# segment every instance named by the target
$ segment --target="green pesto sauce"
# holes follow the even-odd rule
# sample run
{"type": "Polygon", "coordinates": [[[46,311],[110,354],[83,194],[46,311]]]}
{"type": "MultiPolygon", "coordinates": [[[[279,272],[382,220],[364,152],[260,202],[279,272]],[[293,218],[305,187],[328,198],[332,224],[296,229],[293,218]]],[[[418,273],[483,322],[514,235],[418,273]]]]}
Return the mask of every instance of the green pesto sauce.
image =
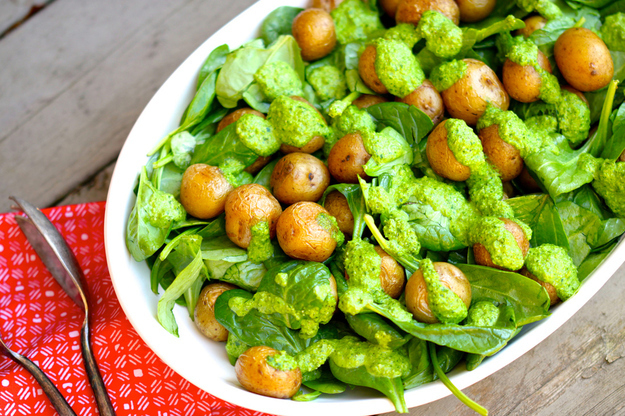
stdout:
{"type": "Polygon", "coordinates": [[[462,60],[455,60],[441,64],[433,69],[430,75],[430,80],[438,92],[442,92],[453,86],[458,81],[465,76],[468,70],[468,64],[462,60]]]}
{"type": "Polygon", "coordinates": [[[312,71],[307,81],[310,83],[321,100],[325,101],[333,98],[338,100],[346,96],[347,86],[344,74],[336,67],[331,65],[326,65],[312,71]]]}
{"type": "Polygon", "coordinates": [[[173,195],[159,190],[155,189],[149,199],[147,207],[148,219],[152,226],[160,228],[169,228],[174,222],[183,221],[186,217],[186,212],[181,204],[177,201],[173,195]]]}
{"type": "MultiPolygon", "coordinates": [[[[544,143],[539,143],[541,142],[540,137],[545,137],[553,133],[557,133],[558,129],[558,121],[555,116],[547,115],[541,115],[537,116],[530,117],[525,120],[525,124],[532,134],[534,133],[536,148],[534,151],[538,151],[538,149],[544,146],[544,143]]],[[[510,134],[510,131],[507,132],[510,134]]]]}
{"type": "Polygon", "coordinates": [[[417,32],[421,37],[426,39],[426,48],[436,56],[445,59],[449,59],[456,55],[461,51],[463,43],[463,31],[448,18],[439,12],[434,10],[427,10],[422,16],[418,25],[417,32]]]}
{"type": "Polygon", "coordinates": [[[471,230],[471,240],[472,244],[479,243],[483,245],[489,253],[494,264],[509,270],[518,270],[522,268],[525,260],[522,251],[518,245],[512,233],[507,230],[503,221],[495,217],[481,217],[474,225],[471,230]]]}
{"type": "Polygon", "coordinates": [[[603,25],[601,28],[601,35],[603,40],[610,50],[625,52],[625,13],[620,12],[607,16],[603,25]]]}
{"type": "Polygon", "coordinates": [[[271,123],[263,118],[253,114],[245,114],[236,122],[236,133],[244,145],[260,156],[269,156],[279,150],[280,146],[280,142],[274,134],[273,128],[271,123]]]}
{"type": "Polygon", "coordinates": [[[468,313],[467,307],[459,296],[440,282],[440,276],[436,271],[430,259],[423,259],[420,263],[421,268],[426,285],[428,294],[428,302],[431,310],[434,315],[441,323],[448,324],[457,324],[466,318],[468,313]]]}
{"type": "Polygon", "coordinates": [[[290,355],[283,351],[278,352],[280,353],[267,357],[266,360],[267,364],[276,369],[282,371],[290,371],[298,368],[298,363],[296,359],[290,355]]]}
{"type": "Polygon", "coordinates": [[[517,149],[521,153],[521,157],[524,158],[539,151],[543,145],[541,136],[530,130],[514,112],[510,111],[504,111],[494,106],[489,104],[484,114],[478,121],[477,128],[481,130],[492,125],[497,125],[500,138],[517,149]]]}
{"type": "Polygon", "coordinates": [[[544,17],[550,20],[556,19],[562,15],[561,9],[553,3],[548,0],[515,0],[518,7],[529,13],[535,10],[544,17]]]}
{"type": "Polygon", "coordinates": [[[465,121],[458,119],[448,119],[445,124],[447,132],[447,139],[448,145],[458,162],[472,169],[477,169],[486,163],[485,157],[480,140],[471,128],[467,125],[465,121]]]}
{"type": "Polygon", "coordinates": [[[324,339],[316,342],[297,354],[295,358],[302,373],[310,372],[315,370],[325,363],[335,349],[335,345],[339,340],[328,340],[324,339]]]}
{"type": "Polygon", "coordinates": [[[391,28],[384,34],[384,38],[388,40],[392,40],[401,42],[405,44],[410,48],[413,48],[416,43],[421,39],[414,25],[406,23],[401,23],[391,28]]]}
{"type": "Polygon", "coordinates": [[[322,116],[312,107],[309,104],[292,99],[286,96],[280,96],[274,100],[269,109],[267,116],[267,121],[272,124],[274,134],[279,142],[297,147],[301,147],[308,143],[314,136],[324,136],[328,134],[330,130],[322,116]]]}
{"type": "Polygon", "coordinates": [[[316,220],[319,225],[331,235],[331,236],[336,242],[337,247],[342,246],[345,240],[344,234],[340,230],[337,221],[335,217],[325,213],[326,212],[322,212],[317,215],[316,220]]]}
{"type": "Polygon", "coordinates": [[[254,75],[254,79],[260,87],[262,92],[270,102],[274,100],[279,96],[284,95],[292,96],[293,95],[299,96],[303,95],[302,82],[299,76],[292,66],[283,61],[274,61],[265,64],[259,68],[254,75]]]}
{"type": "Polygon", "coordinates": [[[399,210],[393,210],[388,216],[388,218],[383,221],[383,230],[385,237],[389,240],[389,244],[393,252],[400,256],[408,253],[414,256],[419,256],[421,245],[417,235],[414,229],[408,221],[408,216],[406,212],[399,210]]]}
{"type": "Polygon", "coordinates": [[[384,164],[401,157],[405,154],[406,150],[401,144],[404,140],[403,136],[391,127],[386,127],[380,132],[376,132],[372,130],[361,131],[361,135],[363,139],[363,143],[366,150],[379,164],[384,164]]]}
{"type": "Polygon", "coordinates": [[[220,162],[218,166],[226,180],[235,188],[242,185],[251,183],[253,179],[252,175],[244,170],[246,166],[239,160],[234,158],[227,158],[220,162]]]}
{"type": "Polygon", "coordinates": [[[583,100],[574,93],[563,90],[561,99],[556,108],[558,113],[559,127],[563,135],[573,144],[579,144],[587,138],[591,126],[590,115],[590,109],[583,100]]]}
{"type": "Polygon", "coordinates": [[[576,292],[579,287],[580,283],[577,276],[577,270],[571,258],[568,254],[565,248],[550,244],[544,244],[538,247],[530,249],[526,261],[526,268],[540,280],[554,286],[557,294],[560,299],[565,300],[569,298],[576,292]]]}
{"type": "Polygon", "coordinates": [[[288,274],[286,273],[277,273],[274,279],[274,280],[278,285],[282,287],[286,287],[288,283],[288,274]]]}
{"type": "Polygon", "coordinates": [[[379,18],[377,11],[372,10],[369,6],[360,0],[345,0],[335,9],[330,13],[334,21],[337,39],[339,43],[344,45],[353,42],[370,38],[378,32],[382,32],[384,28],[379,18]]]}
{"type": "Polygon", "coordinates": [[[229,332],[228,336],[226,346],[225,346],[227,354],[232,365],[234,365],[239,356],[249,349],[250,346],[236,337],[236,336],[229,332]]]}
{"type": "Polygon", "coordinates": [[[404,348],[400,348],[392,350],[367,342],[363,342],[352,336],[347,336],[335,342],[335,351],[331,354],[330,358],[335,365],[342,368],[351,369],[364,367],[369,374],[375,376],[392,378],[405,376],[409,371],[411,367],[407,352],[404,348]]]}
{"type": "Polygon", "coordinates": [[[468,312],[466,323],[467,326],[490,327],[495,325],[499,317],[499,308],[490,301],[480,301],[472,305],[468,312]]]}
{"type": "Polygon", "coordinates": [[[594,174],[595,178],[592,184],[597,193],[604,198],[605,202],[616,215],[620,217],[625,217],[625,162],[616,162],[612,160],[605,160],[599,159],[598,167],[594,174]]]}
{"type": "Polygon", "coordinates": [[[421,85],[426,78],[416,58],[409,47],[405,43],[398,41],[380,38],[375,41],[377,54],[375,62],[375,70],[381,82],[388,90],[391,94],[401,98],[407,96],[421,85]]]}
{"type": "Polygon", "coordinates": [[[251,227],[251,232],[252,236],[248,248],[248,259],[254,263],[261,263],[266,260],[267,260],[273,256],[274,248],[271,242],[270,235],[269,225],[267,221],[260,221],[251,227]]]}
{"type": "Polygon", "coordinates": [[[351,133],[371,131],[375,131],[376,126],[374,121],[370,114],[365,109],[360,109],[354,105],[349,105],[338,118],[334,118],[332,126],[336,132],[338,137],[342,137],[351,133]]]}

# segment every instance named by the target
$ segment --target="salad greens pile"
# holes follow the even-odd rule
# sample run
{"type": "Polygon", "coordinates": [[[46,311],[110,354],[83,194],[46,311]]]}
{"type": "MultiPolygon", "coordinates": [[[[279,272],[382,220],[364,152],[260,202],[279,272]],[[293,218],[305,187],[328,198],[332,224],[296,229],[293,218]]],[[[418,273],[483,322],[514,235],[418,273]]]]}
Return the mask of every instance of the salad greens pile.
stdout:
{"type": "Polygon", "coordinates": [[[445,375],[463,361],[470,371],[501,349],[526,325],[550,316],[550,298],[543,286],[521,274],[476,264],[472,244],[507,248],[491,251],[495,263],[517,271],[524,265],[531,273],[554,285],[562,301],[574,295],[582,281],[609,255],[625,230],[625,110],[622,80],[625,76],[625,0],[532,0],[500,1],[486,20],[458,27],[438,12],[426,12],[419,26],[396,25],[378,8],[376,1],[346,0],[332,12],[338,41],[332,53],[314,62],[305,62],[292,32],[293,19],[304,9],[280,6],[264,19],[259,37],[231,51],[227,44],[214,49],[199,70],[195,95],[182,115],[179,127],[162,139],[149,154],[149,161],[139,174],[135,202],[126,230],[127,247],[134,259],[149,264],[151,290],[159,296],[157,319],[166,330],[178,337],[178,328],[172,312],[176,303],[187,308],[192,320],[202,288],[211,281],[229,282],[239,288],[224,292],[215,303],[215,317],[229,332],[226,349],[232,364],[249,346],[268,346],[292,356],[302,372],[303,387],[292,399],[306,402],[324,394],[340,394],[350,385],[370,387],[384,393],[400,412],[407,412],[403,391],[439,379],[470,407],[483,414],[485,410],[458,391],[445,375]],[[333,146],[341,137],[358,131],[371,158],[363,167],[370,179],[357,184],[331,183],[318,203],[324,205],[328,193],[337,191],[344,195],[354,219],[353,234],[324,263],[289,258],[276,241],[263,241],[272,248],[260,254],[240,247],[228,239],[224,214],[207,220],[191,217],[179,201],[183,174],[189,166],[199,163],[218,167],[233,188],[254,182],[271,190],[271,174],[281,156],[281,145],[303,146],[312,135],[324,137],[325,146],[313,155],[325,162],[333,146]],[[516,144],[530,173],[542,191],[528,194],[518,180],[511,181],[515,196],[505,200],[500,179],[485,158],[473,129],[461,120],[448,119],[449,147],[458,156],[462,149],[479,149],[476,153],[464,154],[461,161],[474,172],[467,182],[452,182],[434,173],[426,154],[427,137],[435,126],[429,116],[415,106],[391,101],[360,109],[351,104],[362,94],[375,94],[362,80],[357,67],[365,46],[375,44],[379,54],[403,63],[401,68],[375,64],[381,80],[393,94],[403,96],[429,78],[440,92],[459,80],[465,57],[480,60],[498,72],[518,41],[510,33],[525,26],[522,19],[534,12],[549,20],[528,38],[552,63],[557,99],[547,93],[531,104],[512,101],[509,113],[490,106],[478,123],[479,129],[495,125],[516,144]],[[554,59],[554,44],[561,34],[571,27],[586,27],[602,37],[609,48],[614,66],[614,80],[608,87],[584,94],[589,106],[577,110],[557,84],[563,82],[554,59]],[[406,308],[405,295],[394,300],[381,289],[379,257],[372,248],[378,244],[405,269],[407,277],[422,270],[438,324],[418,322],[406,308]],[[468,306],[436,279],[432,280],[433,262],[446,262],[457,266],[470,282],[472,297],[468,306]],[[516,219],[530,241],[529,255],[521,252],[496,217],[516,219]],[[246,106],[267,115],[266,119],[248,115],[218,132],[217,124],[234,110],[246,106]],[[253,175],[247,169],[261,156],[273,160],[253,175]],[[325,295],[331,275],[336,281],[338,300],[325,295]],[[303,96],[319,113],[287,97],[303,96]],[[587,118],[587,125],[570,129],[576,117],[587,118]]]}

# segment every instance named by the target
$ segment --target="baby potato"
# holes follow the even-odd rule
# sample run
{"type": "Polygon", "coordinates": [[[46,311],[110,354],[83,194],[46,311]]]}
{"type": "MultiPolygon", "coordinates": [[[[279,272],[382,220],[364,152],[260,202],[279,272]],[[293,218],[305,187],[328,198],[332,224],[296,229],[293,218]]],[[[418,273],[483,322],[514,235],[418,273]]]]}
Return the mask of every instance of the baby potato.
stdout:
{"type": "Polygon", "coordinates": [[[507,181],[509,182],[502,182],[503,192],[504,192],[503,199],[504,200],[506,200],[512,198],[516,196],[516,192],[514,187],[511,182],[507,181]]]}
{"type": "Polygon", "coordinates": [[[618,160],[620,162],[625,162],[625,150],[620,156],[618,160]]]}
{"type": "Polygon", "coordinates": [[[341,183],[351,183],[355,184],[359,183],[358,176],[365,180],[369,179],[365,172],[363,167],[371,157],[364,147],[362,136],[358,133],[350,133],[337,141],[330,151],[328,158],[328,168],[334,179],[341,183]]]}
{"type": "MultiPolygon", "coordinates": [[[[529,249],[529,242],[522,228],[514,221],[504,218],[500,218],[504,223],[504,227],[512,234],[523,254],[524,259],[529,249]]],[[[473,245],[474,258],[477,264],[502,270],[507,270],[493,263],[491,256],[486,247],[479,243],[473,245]]]]}
{"type": "Polygon", "coordinates": [[[517,178],[518,183],[526,192],[531,193],[541,192],[540,185],[536,181],[531,175],[526,165],[525,164],[520,174],[517,178]]]}
{"type": "Polygon", "coordinates": [[[604,87],[611,81],[614,74],[613,62],[609,50],[603,41],[591,30],[581,27],[574,27],[567,30],[557,39],[554,49],[554,56],[558,67],[562,75],[571,86],[582,92],[595,91],[604,87]]]}
{"type": "MultiPolygon", "coordinates": [[[[408,280],[405,291],[405,298],[407,307],[417,321],[430,324],[439,323],[439,321],[434,315],[429,304],[427,287],[422,270],[417,270],[408,280]]],[[[441,283],[460,297],[468,309],[471,303],[471,287],[468,280],[461,270],[451,264],[443,262],[433,262],[434,268],[438,274],[441,283]]]]}
{"type": "Polygon", "coordinates": [[[259,156],[252,164],[245,169],[245,172],[247,172],[253,175],[257,174],[260,170],[264,167],[272,160],[271,156],[266,157],[264,156],[259,156]]]}
{"type": "Polygon", "coordinates": [[[499,127],[496,123],[490,126],[481,130],[478,135],[482,143],[483,150],[487,157],[489,162],[495,166],[499,173],[503,182],[509,181],[520,175],[524,165],[520,152],[513,146],[502,140],[499,134],[499,127]]]}
{"type": "Polygon", "coordinates": [[[354,223],[354,218],[346,198],[340,191],[331,191],[326,197],[324,203],[324,207],[332,216],[336,218],[339,229],[345,234],[353,235],[354,223]]]}
{"type": "Polygon", "coordinates": [[[313,0],[312,3],[311,8],[321,9],[329,13],[332,11],[341,4],[343,0],[313,0]]]}
{"type": "Polygon", "coordinates": [[[321,225],[318,220],[318,216],[323,213],[330,215],[326,209],[313,202],[304,201],[293,204],[286,209],[278,219],[276,230],[277,238],[280,246],[285,253],[290,257],[302,260],[322,262],[329,258],[336,247],[337,242],[332,235],[332,233],[321,225]]]}
{"type": "Polygon", "coordinates": [[[285,144],[283,143],[280,148],[281,151],[286,154],[298,152],[311,154],[322,148],[325,143],[325,138],[321,136],[315,136],[307,143],[303,146],[299,148],[294,146],[285,144]]]}
{"type": "Polygon", "coordinates": [[[376,95],[367,94],[363,94],[351,103],[360,109],[364,109],[374,105],[383,103],[389,101],[383,97],[376,95]]]}
{"type": "Polygon", "coordinates": [[[402,0],[398,3],[395,17],[398,24],[401,23],[410,23],[416,26],[419,22],[423,13],[429,10],[434,10],[439,12],[454,22],[454,24],[458,25],[460,21],[460,11],[458,5],[452,0],[402,0]]]}
{"type": "Polygon", "coordinates": [[[527,39],[534,31],[542,29],[547,23],[547,19],[539,15],[536,15],[525,19],[524,24],[525,22],[525,27],[521,29],[516,30],[514,34],[516,36],[523,36],[527,39]]]}
{"type": "MultiPolygon", "coordinates": [[[[586,97],[581,91],[577,90],[571,86],[569,85],[565,85],[560,87],[562,88],[560,89],[566,90],[575,94],[589,107],[589,103],[586,97]]],[[[593,135],[591,134],[590,133],[589,137],[593,135]]]]}
{"type": "Polygon", "coordinates": [[[186,211],[191,215],[200,219],[208,219],[216,217],[224,211],[227,195],[233,190],[232,186],[223,175],[218,167],[211,166],[204,164],[195,164],[188,167],[184,172],[181,184],[180,196],[180,200],[186,211]]]}
{"type": "Polygon", "coordinates": [[[297,152],[288,154],[278,161],[272,173],[270,180],[270,184],[277,199],[284,204],[291,204],[301,201],[316,201],[320,199],[330,182],[330,175],[328,169],[322,161],[311,155],[297,152]]]}
{"type": "Polygon", "coordinates": [[[395,299],[399,298],[403,291],[406,279],[403,267],[391,256],[379,246],[375,246],[374,248],[376,252],[381,258],[382,261],[381,266],[380,279],[382,288],[386,294],[395,299]]]}
{"type": "Polygon", "coordinates": [[[557,294],[555,287],[549,283],[540,280],[525,267],[524,267],[518,272],[522,275],[531,279],[535,281],[545,288],[549,296],[550,300],[550,306],[553,306],[559,302],[560,300],[557,294]]]}
{"type": "Polygon", "coordinates": [[[378,76],[375,69],[375,62],[377,55],[377,51],[375,45],[368,45],[364,50],[360,57],[358,64],[358,68],[359,74],[366,86],[378,94],[387,94],[388,90],[381,81],[378,76]]]}
{"type": "Polygon", "coordinates": [[[268,221],[270,236],[272,239],[275,235],[276,225],[278,218],[282,212],[282,208],[276,199],[264,186],[257,184],[247,184],[239,187],[234,190],[228,195],[225,205],[225,223],[226,233],[232,242],[243,248],[248,248],[252,237],[251,227],[262,221],[268,221]]]}
{"type": "Polygon", "coordinates": [[[219,123],[217,127],[217,132],[219,132],[231,124],[237,121],[245,114],[251,114],[256,115],[260,117],[265,118],[264,114],[258,111],[248,107],[244,107],[236,110],[229,114],[224,117],[219,123]]]}
{"type": "Polygon", "coordinates": [[[302,380],[302,375],[299,367],[289,371],[284,371],[276,369],[267,363],[267,357],[277,355],[278,351],[272,348],[264,346],[253,346],[239,356],[235,365],[235,374],[240,384],[248,391],[266,396],[284,399],[292,397],[300,388],[302,380]]]}
{"type": "MultiPolygon", "coordinates": [[[[539,100],[540,92],[542,81],[540,75],[532,65],[522,66],[506,58],[503,68],[503,74],[502,79],[506,92],[515,100],[525,103],[531,103],[539,100]]],[[[550,73],[552,72],[551,64],[543,52],[538,50],[538,62],[541,68],[550,73]]]]}
{"type": "Polygon", "coordinates": [[[313,61],[321,58],[329,54],[334,48],[336,44],[336,34],[334,22],[330,14],[324,10],[315,8],[311,8],[303,11],[297,15],[293,21],[292,28],[292,33],[300,48],[302,57],[306,61],[313,61]]]}
{"type": "Polygon", "coordinates": [[[202,334],[208,338],[215,341],[222,342],[226,341],[228,336],[228,331],[216,320],[214,311],[216,299],[225,291],[238,288],[232,284],[221,282],[210,284],[203,288],[199,296],[197,305],[194,311],[194,320],[195,324],[202,334]]]}
{"type": "Polygon", "coordinates": [[[497,2],[496,0],[456,0],[460,14],[460,21],[465,22],[476,22],[485,19],[493,10],[497,2]]]}
{"type": "Polygon", "coordinates": [[[455,156],[449,147],[447,140],[447,130],[445,126],[447,119],[438,125],[430,134],[427,140],[426,147],[426,155],[433,170],[439,175],[454,181],[466,181],[469,177],[471,173],[470,168],[458,162],[455,156]]]}
{"type": "Polygon", "coordinates": [[[425,80],[421,86],[405,97],[401,98],[397,97],[396,101],[405,103],[409,105],[413,105],[428,115],[436,126],[441,121],[444,115],[445,109],[442,97],[429,80],[425,80]]]}
{"type": "Polygon", "coordinates": [[[488,103],[489,103],[503,110],[507,110],[509,106],[509,96],[500,80],[490,67],[483,62],[473,59],[464,59],[468,66],[466,74],[448,89],[441,93],[445,106],[451,117],[461,119],[471,126],[475,126],[478,120],[484,113],[488,103]]]}
{"type": "Polygon", "coordinates": [[[385,11],[386,14],[392,18],[396,18],[395,17],[397,10],[398,5],[401,0],[379,0],[379,4],[381,8],[385,11]]]}

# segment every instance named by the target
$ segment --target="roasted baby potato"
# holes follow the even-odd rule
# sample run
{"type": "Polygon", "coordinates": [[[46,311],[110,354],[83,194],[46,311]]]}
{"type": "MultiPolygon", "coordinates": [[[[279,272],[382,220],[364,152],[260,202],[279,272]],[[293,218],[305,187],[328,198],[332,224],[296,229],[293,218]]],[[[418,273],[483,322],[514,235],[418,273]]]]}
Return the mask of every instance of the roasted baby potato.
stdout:
{"type": "Polygon", "coordinates": [[[200,219],[207,219],[216,217],[224,211],[225,204],[227,195],[233,190],[232,186],[224,176],[218,167],[211,166],[203,164],[195,164],[188,167],[184,172],[181,184],[180,196],[180,200],[183,206],[188,213],[193,216],[200,219]]]}
{"type": "Polygon", "coordinates": [[[535,31],[543,28],[547,24],[547,19],[539,15],[536,15],[525,19],[524,24],[525,22],[525,27],[516,31],[515,32],[515,36],[523,36],[527,38],[535,31]]]}
{"type": "Polygon", "coordinates": [[[290,153],[279,160],[274,169],[271,176],[270,183],[275,197],[281,202],[285,204],[291,204],[301,201],[316,201],[320,199],[330,182],[330,175],[328,169],[322,161],[311,155],[304,153],[290,153]]]}
{"type": "Polygon", "coordinates": [[[221,282],[210,284],[203,288],[199,296],[197,304],[194,313],[194,322],[202,334],[208,338],[215,341],[222,342],[226,341],[228,336],[228,331],[216,320],[214,311],[216,299],[225,291],[238,288],[232,284],[221,282]]]}
{"type": "MultiPolygon", "coordinates": [[[[409,310],[417,321],[430,324],[439,323],[439,321],[434,315],[429,304],[427,286],[421,270],[417,270],[408,280],[405,291],[406,305],[409,310]]],[[[434,262],[433,265],[440,278],[441,283],[461,298],[468,309],[471,302],[471,287],[469,282],[461,270],[452,264],[441,262],[434,262]]]]}
{"type": "Polygon", "coordinates": [[[350,133],[339,140],[332,148],[328,157],[328,168],[334,179],[341,183],[351,183],[355,184],[359,183],[358,176],[365,180],[369,179],[363,168],[371,156],[366,150],[364,146],[362,136],[358,133],[350,133]]]}
{"type": "Polygon", "coordinates": [[[405,103],[409,105],[413,105],[428,115],[436,126],[441,121],[444,115],[445,109],[442,97],[429,80],[425,80],[421,86],[405,97],[401,98],[397,97],[396,101],[405,103]]]}
{"type": "Polygon", "coordinates": [[[384,10],[387,15],[394,19],[396,14],[398,5],[401,0],[379,0],[379,4],[382,9],[384,10]]]}
{"type": "MultiPolygon", "coordinates": [[[[512,98],[523,103],[530,103],[539,100],[542,83],[541,77],[534,67],[530,65],[522,66],[506,58],[503,68],[503,72],[502,79],[505,89],[512,98]]],[[[538,50],[538,62],[540,67],[550,73],[552,72],[551,64],[543,52],[538,50]]]]}
{"type": "Polygon", "coordinates": [[[428,10],[434,10],[439,12],[451,20],[457,25],[460,23],[460,11],[458,5],[452,0],[402,0],[398,3],[395,17],[398,24],[401,23],[410,23],[416,26],[419,22],[423,13],[428,10]]]}
{"type": "Polygon", "coordinates": [[[360,57],[358,64],[358,68],[359,74],[366,86],[378,94],[387,94],[388,90],[381,81],[378,76],[375,69],[375,62],[377,55],[377,51],[375,45],[368,45],[364,50],[360,57]]]}
{"type": "Polygon", "coordinates": [[[225,205],[225,224],[226,232],[231,241],[243,248],[248,248],[252,237],[251,227],[262,221],[267,221],[269,226],[270,237],[274,238],[276,225],[278,218],[282,212],[282,208],[274,196],[264,187],[258,184],[246,184],[237,188],[228,195],[225,205]]]}
{"type": "Polygon", "coordinates": [[[256,174],[264,167],[272,160],[271,156],[266,157],[264,156],[259,156],[253,163],[252,165],[248,166],[244,171],[254,175],[256,174]]]}
{"type": "Polygon", "coordinates": [[[478,135],[482,143],[483,150],[489,162],[495,166],[499,173],[503,182],[509,181],[520,175],[523,169],[524,165],[520,152],[513,146],[502,140],[499,134],[499,126],[494,124],[481,130],[478,135]]]}
{"type": "Polygon", "coordinates": [[[220,121],[217,127],[217,132],[219,132],[231,124],[237,121],[245,114],[251,114],[256,115],[260,117],[265,118],[264,114],[258,111],[251,108],[246,107],[238,109],[227,115],[220,121]]]}
{"type": "MultiPolygon", "coordinates": [[[[504,223],[505,229],[509,231],[513,236],[522,252],[524,257],[526,256],[529,249],[529,242],[522,228],[514,221],[504,218],[500,218],[504,223]]],[[[477,264],[502,270],[506,270],[507,269],[494,264],[490,254],[486,248],[480,242],[473,245],[474,258],[477,264]]]]}
{"type": "Polygon", "coordinates": [[[324,207],[332,216],[336,218],[339,229],[345,234],[353,235],[354,225],[354,218],[346,198],[340,191],[331,191],[326,197],[324,203],[324,207]]]}
{"type": "Polygon", "coordinates": [[[310,261],[316,261],[321,262],[330,257],[336,247],[337,243],[333,234],[333,230],[329,230],[322,225],[325,222],[320,219],[320,214],[330,215],[326,209],[319,205],[313,202],[304,201],[293,204],[286,209],[278,219],[276,230],[277,238],[280,246],[287,255],[293,258],[310,261]]]}
{"type": "Polygon", "coordinates": [[[360,109],[364,109],[374,105],[383,103],[389,101],[383,97],[376,95],[367,94],[363,94],[351,103],[360,109]]]}
{"type": "Polygon", "coordinates": [[[485,19],[493,10],[497,2],[496,0],[456,0],[460,14],[460,21],[465,22],[476,22],[485,19]]]}
{"type": "Polygon", "coordinates": [[[540,185],[536,181],[531,175],[526,165],[525,164],[520,174],[517,178],[517,182],[526,192],[530,193],[541,192],[540,185]]]}
{"type": "Polygon", "coordinates": [[[550,300],[550,306],[554,306],[556,304],[560,302],[560,300],[557,294],[555,287],[549,283],[540,280],[525,267],[519,271],[520,274],[531,279],[535,281],[545,288],[549,296],[550,300]]]}
{"type": "Polygon", "coordinates": [[[302,153],[306,153],[311,154],[322,148],[325,143],[325,138],[321,136],[315,136],[307,143],[303,146],[299,148],[294,146],[285,144],[283,143],[280,148],[281,151],[286,154],[299,152],[302,153]]]}
{"type": "Polygon", "coordinates": [[[326,11],[321,9],[311,8],[303,11],[297,15],[293,21],[292,28],[292,33],[300,48],[302,57],[306,61],[313,61],[321,58],[329,54],[334,48],[336,44],[336,34],[334,22],[330,14],[326,11]]]}
{"type": "Polygon", "coordinates": [[[445,126],[446,120],[438,125],[430,134],[427,140],[426,147],[426,155],[433,170],[439,175],[451,180],[458,181],[466,181],[469,177],[471,173],[470,168],[458,162],[455,156],[449,147],[447,140],[447,130],[445,126]]]}
{"type": "Polygon", "coordinates": [[[235,365],[235,373],[240,384],[248,391],[266,396],[285,399],[291,397],[299,390],[302,380],[301,370],[298,368],[288,371],[279,370],[271,366],[267,362],[267,357],[276,355],[280,352],[272,348],[264,346],[256,346],[250,348],[239,356],[235,365]]]}
{"type": "Polygon", "coordinates": [[[396,299],[402,294],[406,280],[403,267],[391,256],[387,253],[379,246],[374,247],[376,253],[382,258],[380,277],[382,288],[386,294],[396,299]]]}
{"type": "Polygon", "coordinates": [[[475,126],[479,118],[483,115],[488,103],[489,103],[503,110],[507,110],[509,106],[509,96],[500,80],[490,67],[480,61],[473,59],[464,59],[468,66],[467,73],[459,80],[441,94],[446,108],[450,115],[454,118],[458,118],[464,120],[469,126],[475,126]]]}
{"type": "Polygon", "coordinates": [[[332,11],[341,4],[343,0],[313,0],[312,3],[311,8],[321,9],[329,13],[332,11]]]}
{"type": "Polygon", "coordinates": [[[575,27],[567,30],[557,39],[554,49],[554,56],[558,67],[562,75],[570,85],[580,91],[595,91],[604,87],[611,81],[614,74],[614,67],[610,51],[602,40],[591,30],[581,27],[575,27]]]}

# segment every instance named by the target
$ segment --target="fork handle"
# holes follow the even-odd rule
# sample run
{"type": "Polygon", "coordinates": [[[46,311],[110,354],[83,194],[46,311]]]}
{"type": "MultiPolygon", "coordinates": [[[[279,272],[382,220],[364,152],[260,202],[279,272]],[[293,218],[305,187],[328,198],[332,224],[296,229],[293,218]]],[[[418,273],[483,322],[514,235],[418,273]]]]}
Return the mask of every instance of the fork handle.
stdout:
{"type": "Polygon", "coordinates": [[[28,358],[22,355],[13,352],[10,356],[32,374],[32,375],[40,385],[53,406],[59,414],[61,416],[76,416],[76,415],[63,396],[52,382],[42,370],[28,358]]]}
{"type": "Polygon", "coordinates": [[[88,319],[85,319],[81,330],[81,348],[84,362],[88,378],[95,396],[97,406],[101,416],[115,416],[116,414],[110,400],[91,347],[88,319]]]}

